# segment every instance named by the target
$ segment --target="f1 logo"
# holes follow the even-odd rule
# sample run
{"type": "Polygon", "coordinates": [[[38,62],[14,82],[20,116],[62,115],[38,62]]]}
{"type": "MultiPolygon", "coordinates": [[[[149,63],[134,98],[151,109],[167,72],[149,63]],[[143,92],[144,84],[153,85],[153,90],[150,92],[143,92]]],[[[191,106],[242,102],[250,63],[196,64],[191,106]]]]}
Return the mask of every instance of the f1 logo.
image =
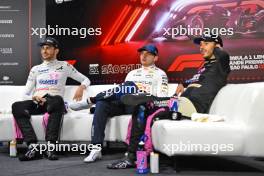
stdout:
{"type": "Polygon", "coordinates": [[[190,54],[186,55],[182,55],[178,56],[174,59],[174,61],[170,66],[167,71],[170,72],[178,72],[182,71],[187,68],[198,68],[202,66],[204,62],[204,60],[201,54],[190,54]]]}

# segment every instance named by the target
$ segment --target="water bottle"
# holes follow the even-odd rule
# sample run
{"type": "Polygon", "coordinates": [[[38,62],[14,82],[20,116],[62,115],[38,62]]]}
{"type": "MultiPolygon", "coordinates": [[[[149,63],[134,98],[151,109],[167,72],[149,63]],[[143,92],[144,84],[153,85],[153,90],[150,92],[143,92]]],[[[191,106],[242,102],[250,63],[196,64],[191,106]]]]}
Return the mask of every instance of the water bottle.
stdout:
{"type": "Polygon", "coordinates": [[[148,173],[149,169],[148,171],[147,155],[147,153],[148,152],[144,151],[144,145],[145,145],[144,141],[140,141],[138,145],[138,150],[136,154],[137,158],[137,163],[136,161],[137,167],[137,173],[140,174],[144,174],[148,173]]]}
{"type": "Polygon", "coordinates": [[[178,102],[176,98],[174,98],[170,101],[172,101],[171,104],[172,102],[170,109],[170,110],[172,113],[172,118],[171,116],[172,120],[177,120],[178,118],[178,112],[177,114],[178,110],[178,102]]]}
{"type": "Polygon", "coordinates": [[[13,139],[10,143],[10,148],[9,146],[10,152],[10,157],[16,157],[17,155],[17,150],[16,141],[14,140],[13,139]]]}
{"type": "Polygon", "coordinates": [[[159,154],[157,153],[151,152],[150,157],[150,172],[153,173],[159,173],[159,154]]]}

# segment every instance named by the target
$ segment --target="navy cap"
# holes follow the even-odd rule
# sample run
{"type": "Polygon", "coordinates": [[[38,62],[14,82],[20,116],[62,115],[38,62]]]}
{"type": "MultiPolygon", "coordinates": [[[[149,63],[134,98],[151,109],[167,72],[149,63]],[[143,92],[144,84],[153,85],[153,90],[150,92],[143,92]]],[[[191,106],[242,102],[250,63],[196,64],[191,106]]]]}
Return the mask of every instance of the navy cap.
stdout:
{"type": "Polygon", "coordinates": [[[221,47],[223,47],[223,42],[220,36],[219,35],[209,34],[203,34],[202,36],[194,39],[193,42],[196,44],[200,44],[201,41],[210,42],[214,42],[220,44],[221,47]]]}
{"type": "Polygon", "coordinates": [[[139,52],[143,51],[147,51],[152,54],[156,56],[158,55],[158,50],[156,46],[152,44],[147,44],[149,45],[146,45],[142,47],[137,50],[139,52]]]}
{"type": "Polygon", "coordinates": [[[50,37],[46,37],[46,38],[42,40],[42,41],[38,43],[38,46],[49,45],[56,47],[54,48],[59,48],[59,42],[54,38],[50,37]]]}

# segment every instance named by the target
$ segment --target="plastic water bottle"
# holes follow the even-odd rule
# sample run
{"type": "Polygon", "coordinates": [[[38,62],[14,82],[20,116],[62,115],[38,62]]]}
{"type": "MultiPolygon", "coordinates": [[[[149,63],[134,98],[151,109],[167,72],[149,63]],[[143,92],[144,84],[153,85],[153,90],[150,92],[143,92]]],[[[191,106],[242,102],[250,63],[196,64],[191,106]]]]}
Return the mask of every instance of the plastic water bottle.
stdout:
{"type": "Polygon", "coordinates": [[[16,157],[17,155],[17,150],[16,141],[12,140],[10,143],[10,148],[9,146],[10,151],[9,155],[10,153],[10,157],[16,157]]]}
{"type": "Polygon", "coordinates": [[[157,153],[151,152],[150,157],[150,172],[153,173],[159,173],[159,154],[157,153]]]}
{"type": "Polygon", "coordinates": [[[140,174],[145,174],[149,172],[148,168],[147,157],[147,153],[148,152],[144,151],[144,147],[145,143],[142,141],[140,141],[138,146],[138,150],[136,154],[137,156],[137,173],[140,174]]]}
{"type": "Polygon", "coordinates": [[[177,120],[178,116],[178,112],[177,114],[178,110],[178,102],[176,98],[172,99],[172,105],[170,109],[170,110],[172,113],[172,120],[177,120]]]}

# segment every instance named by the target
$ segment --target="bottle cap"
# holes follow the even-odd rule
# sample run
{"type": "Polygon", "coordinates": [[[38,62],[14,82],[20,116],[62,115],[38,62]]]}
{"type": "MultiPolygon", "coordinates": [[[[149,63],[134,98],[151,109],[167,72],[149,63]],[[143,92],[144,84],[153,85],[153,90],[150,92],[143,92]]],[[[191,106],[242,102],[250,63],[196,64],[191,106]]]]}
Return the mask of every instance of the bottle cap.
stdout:
{"type": "Polygon", "coordinates": [[[139,145],[144,145],[145,144],[142,140],[141,142],[140,140],[139,145]]]}

